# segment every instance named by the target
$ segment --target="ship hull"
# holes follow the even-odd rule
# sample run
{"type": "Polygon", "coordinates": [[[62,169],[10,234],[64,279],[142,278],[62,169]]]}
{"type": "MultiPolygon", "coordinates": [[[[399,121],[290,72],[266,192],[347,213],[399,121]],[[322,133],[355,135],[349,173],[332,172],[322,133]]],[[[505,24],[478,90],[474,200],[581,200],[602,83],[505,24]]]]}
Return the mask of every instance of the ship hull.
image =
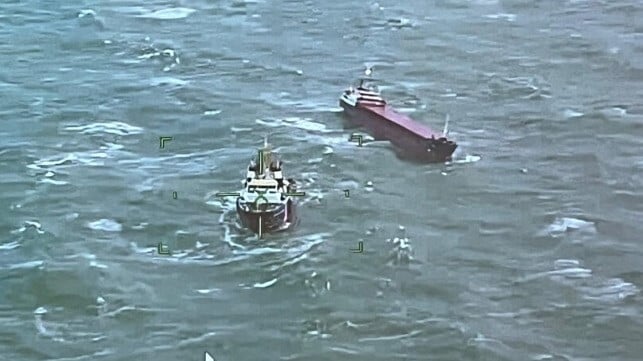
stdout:
{"type": "Polygon", "coordinates": [[[282,204],[260,204],[257,208],[252,204],[244,203],[239,199],[237,199],[236,209],[240,220],[243,226],[258,234],[272,233],[286,230],[290,228],[295,224],[297,219],[296,210],[296,204],[292,199],[282,204]]]}
{"type": "MultiPolygon", "coordinates": [[[[385,111],[365,106],[347,104],[340,99],[339,105],[344,109],[344,113],[349,119],[354,124],[364,128],[367,132],[377,140],[389,140],[404,157],[427,162],[441,162],[450,161],[453,154],[457,146],[454,142],[449,141],[442,137],[433,137],[429,138],[411,130],[399,125],[393,117],[404,117],[389,109],[385,111]]],[[[404,121],[409,122],[408,118],[404,121]]]]}

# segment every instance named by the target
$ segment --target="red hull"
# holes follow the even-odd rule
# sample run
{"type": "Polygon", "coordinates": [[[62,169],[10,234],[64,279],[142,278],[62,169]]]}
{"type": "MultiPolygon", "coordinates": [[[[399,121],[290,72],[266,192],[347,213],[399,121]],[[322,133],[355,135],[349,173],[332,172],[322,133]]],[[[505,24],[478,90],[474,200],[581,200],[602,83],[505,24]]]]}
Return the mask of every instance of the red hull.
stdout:
{"type": "Polygon", "coordinates": [[[407,116],[397,112],[387,105],[381,106],[373,106],[361,104],[353,106],[340,100],[340,105],[352,121],[363,127],[376,139],[387,139],[395,146],[411,157],[433,162],[440,162],[449,161],[457,146],[454,142],[448,140],[441,134],[434,133],[430,128],[413,120],[407,116]]]}

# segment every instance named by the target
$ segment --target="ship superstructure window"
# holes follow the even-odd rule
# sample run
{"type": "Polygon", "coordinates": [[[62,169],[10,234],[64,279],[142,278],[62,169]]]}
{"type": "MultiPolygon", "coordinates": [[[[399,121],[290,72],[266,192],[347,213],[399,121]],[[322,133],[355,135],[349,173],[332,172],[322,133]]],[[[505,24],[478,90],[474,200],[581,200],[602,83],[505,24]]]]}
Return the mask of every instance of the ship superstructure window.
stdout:
{"type": "Polygon", "coordinates": [[[376,92],[362,90],[358,90],[358,102],[362,103],[375,105],[378,106],[384,106],[387,102],[376,92]]]}
{"type": "Polygon", "coordinates": [[[359,93],[362,95],[371,96],[378,96],[379,98],[380,94],[378,92],[374,91],[372,91],[364,89],[359,89],[359,93]]]}
{"type": "Polygon", "coordinates": [[[269,193],[276,193],[277,187],[277,185],[273,186],[254,186],[250,185],[247,190],[251,193],[257,192],[257,191],[262,193],[267,191],[269,193]]]}

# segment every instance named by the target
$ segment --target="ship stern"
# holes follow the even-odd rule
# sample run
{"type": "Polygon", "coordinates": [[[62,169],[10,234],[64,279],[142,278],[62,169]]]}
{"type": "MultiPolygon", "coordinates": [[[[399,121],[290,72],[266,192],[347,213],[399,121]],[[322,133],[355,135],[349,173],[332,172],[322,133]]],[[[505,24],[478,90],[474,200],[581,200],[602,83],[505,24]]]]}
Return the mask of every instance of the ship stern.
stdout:
{"type": "Polygon", "coordinates": [[[284,230],[290,227],[295,216],[294,206],[288,203],[284,204],[280,203],[262,203],[260,204],[245,202],[238,198],[236,207],[237,213],[243,226],[258,234],[270,233],[284,230]]]}

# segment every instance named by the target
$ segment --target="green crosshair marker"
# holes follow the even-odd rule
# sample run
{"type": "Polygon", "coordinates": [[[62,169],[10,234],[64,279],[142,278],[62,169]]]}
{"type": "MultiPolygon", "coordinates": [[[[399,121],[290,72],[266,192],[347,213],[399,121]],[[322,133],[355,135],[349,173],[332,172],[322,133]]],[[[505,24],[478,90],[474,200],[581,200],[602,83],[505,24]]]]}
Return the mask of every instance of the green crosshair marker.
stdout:
{"type": "Polygon", "coordinates": [[[257,170],[258,169],[260,173],[263,173],[264,169],[264,157],[263,150],[259,150],[258,153],[258,161],[259,161],[257,170]]]}
{"type": "Polygon", "coordinates": [[[289,192],[285,194],[288,196],[304,196],[307,194],[304,192],[289,192]]]}
{"type": "Polygon", "coordinates": [[[268,191],[261,192],[259,191],[257,191],[258,195],[254,202],[253,201],[253,206],[257,209],[259,204],[259,200],[263,200],[263,203],[269,203],[268,199],[266,198],[264,194],[268,191]]]}
{"type": "Polygon", "coordinates": [[[238,192],[218,192],[214,195],[217,197],[223,197],[234,196],[239,197],[240,195],[240,193],[238,192]]]}

